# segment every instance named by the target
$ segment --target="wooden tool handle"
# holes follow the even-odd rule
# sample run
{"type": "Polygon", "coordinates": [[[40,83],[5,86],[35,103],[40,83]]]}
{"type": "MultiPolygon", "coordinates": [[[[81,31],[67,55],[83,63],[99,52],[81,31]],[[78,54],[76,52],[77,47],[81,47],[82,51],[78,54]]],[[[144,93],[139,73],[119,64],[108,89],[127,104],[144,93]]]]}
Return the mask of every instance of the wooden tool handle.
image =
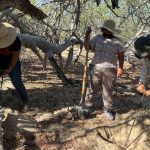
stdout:
{"type": "Polygon", "coordinates": [[[80,104],[81,106],[84,102],[86,91],[86,85],[88,74],[88,65],[87,67],[88,61],[88,53],[90,46],[89,48],[90,41],[90,37],[91,29],[89,26],[86,31],[85,37],[84,44],[86,51],[85,63],[84,67],[84,71],[82,83],[82,87],[81,98],[80,104]]]}

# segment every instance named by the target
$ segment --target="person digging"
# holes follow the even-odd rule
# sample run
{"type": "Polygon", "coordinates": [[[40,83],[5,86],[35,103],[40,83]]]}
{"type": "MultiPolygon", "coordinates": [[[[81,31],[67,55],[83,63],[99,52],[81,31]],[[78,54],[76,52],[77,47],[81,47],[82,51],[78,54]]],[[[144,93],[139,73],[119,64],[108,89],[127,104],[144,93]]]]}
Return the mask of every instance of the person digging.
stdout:
{"type": "Polygon", "coordinates": [[[141,69],[139,82],[137,87],[136,90],[140,93],[150,97],[150,89],[147,89],[146,85],[147,83],[146,78],[147,80],[147,78],[150,73],[150,35],[146,35],[148,36],[142,36],[137,39],[134,44],[135,50],[135,56],[140,59],[142,59],[142,67],[141,69]]]}
{"type": "Polygon", "coordinates": [[[21,49],[21,43],[18,37],[17,36],[15,27],[8,23],[4,22],[2,23],[0,23],[0,69],[2,74],[1,75],[4,73],[4,74],[8,74],[10,78],[13,85],[16,89],[19,94],[22,101],[23,105],[20,106],[21,111],[27,111],[28,109],[28,98],[26,89],[22,81],[21,74],[21,64],[19,58],[20,53],[21,49]]]}

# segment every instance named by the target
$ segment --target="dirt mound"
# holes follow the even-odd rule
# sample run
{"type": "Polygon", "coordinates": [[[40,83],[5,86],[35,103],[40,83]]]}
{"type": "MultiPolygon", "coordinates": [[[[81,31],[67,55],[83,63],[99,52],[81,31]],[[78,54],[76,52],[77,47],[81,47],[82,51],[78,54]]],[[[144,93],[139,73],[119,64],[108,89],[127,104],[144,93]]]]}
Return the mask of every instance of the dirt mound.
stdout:
{"type": "Polygon", "coordinates": [[[63,109],[55,112],[54,114],[50,113],[37,114],[31,115],[31,112],[25,115],[21,114],[11,113],[3,125],[4,127],[4,145],[6,150],[14,149],[19,150],[29,149],[30,150],[39,150],[37,149],[45,150],[49,149],[54,150],[76,149],[85,150],[95,150],[104,149],[109,150],[132,149],[141,150],[145,149],[148,150],[150,146],[149,142],[150,132],[150,110],[141,110],[131,111],[127,113],[121,114],[117,114],[115,121],[108,121],[105,117],[103,113],[95,112],[94,117],[84,121],[76,121],[68,120],[67,117],[68,113],[67,108],[63,108],[63,109]]]}

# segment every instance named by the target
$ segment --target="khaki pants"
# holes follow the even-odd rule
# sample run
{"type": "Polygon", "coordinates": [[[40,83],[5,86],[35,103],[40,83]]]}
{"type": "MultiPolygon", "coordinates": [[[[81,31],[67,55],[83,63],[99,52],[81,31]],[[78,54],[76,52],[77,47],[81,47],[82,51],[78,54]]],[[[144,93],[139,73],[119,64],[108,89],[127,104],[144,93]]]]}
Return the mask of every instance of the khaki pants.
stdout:
{"type": "Polygon", "coordinates": [[[85,100],[85,106],[89,107],[93,106],[94,102],[95,102],[95,98],[98,94],[100,92],[101,86],[102,88],[102,95],[104,107],[106,109],[112,109],[113,105],[113,99],[112,95],[114,84],[116,80],[116,78],[117,70],[113,68],[104,68],[97,66],[91,65],[89,66],[90,78],[89,87],[87,89],[85,100]]]}

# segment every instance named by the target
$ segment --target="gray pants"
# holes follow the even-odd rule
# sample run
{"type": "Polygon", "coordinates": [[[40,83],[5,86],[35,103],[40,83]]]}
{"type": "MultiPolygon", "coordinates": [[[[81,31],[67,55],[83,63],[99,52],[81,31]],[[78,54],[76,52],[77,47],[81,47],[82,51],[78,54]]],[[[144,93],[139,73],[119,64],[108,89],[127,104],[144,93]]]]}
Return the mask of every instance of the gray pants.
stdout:
{"type": "Polygon", "coordinates": [[[103,68],[98,66],[90,65],[89,70],[90,74],[89,78],[90,77],[89,87],[87,88],[85,100],[85,106],[89,107],[93,106],[96,97],[100,91],[100,90],[102,86],[102,96],[103,100],[104,108],[108,109],[112,109],[113,105],[113,97],[112,95],[114,84],[116,80],[116,78],[117,70],[113,68],[103,68]]]}

